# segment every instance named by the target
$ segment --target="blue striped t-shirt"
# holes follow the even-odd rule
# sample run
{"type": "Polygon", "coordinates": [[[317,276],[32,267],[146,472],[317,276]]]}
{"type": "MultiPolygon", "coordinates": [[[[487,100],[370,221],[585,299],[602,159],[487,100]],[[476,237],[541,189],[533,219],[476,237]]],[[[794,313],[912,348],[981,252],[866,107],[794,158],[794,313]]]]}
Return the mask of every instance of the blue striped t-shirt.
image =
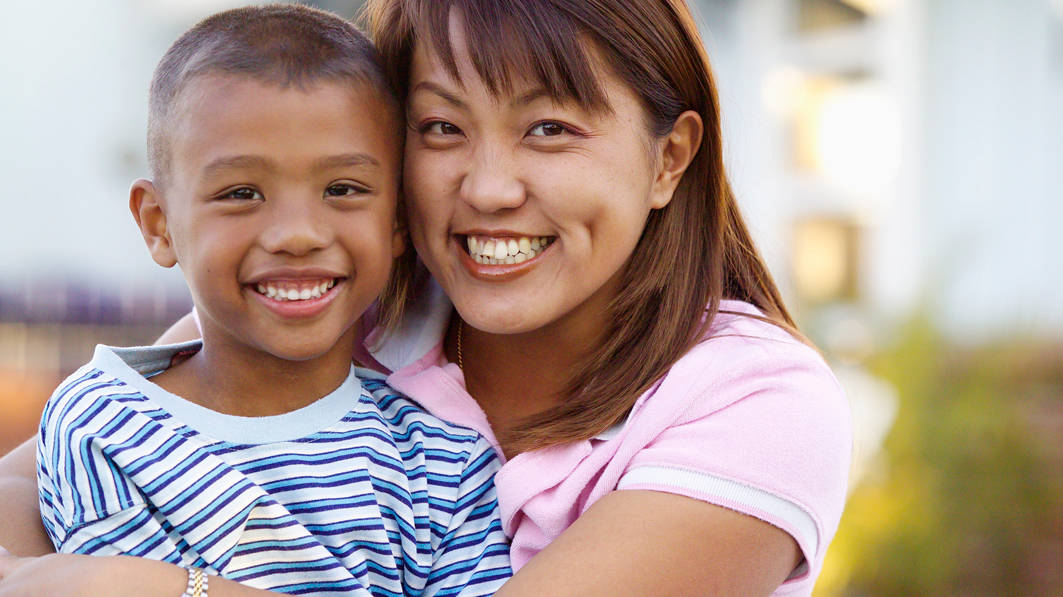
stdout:
{"type": "Polygon", "coordinates": [[[126,349],[99,346],[92,361],[69,377],[56,391],[45,408],[40,431],[38,475],[42,516],[59,552],[105,555],[136,555],[187,566],[198,566],[251,586],[292,594],[403,595],[492,595],[509,576],[508,544],[501,527],[492,478],[499,464],[488,442],[474,431],[442,422],[388,387],[380,374],[356,368],[337,390],[306,407],[278,416],[250,418],[220,414],[170,394],[143,376],[166,368],[174,354],[197,343],[126,349]]]}

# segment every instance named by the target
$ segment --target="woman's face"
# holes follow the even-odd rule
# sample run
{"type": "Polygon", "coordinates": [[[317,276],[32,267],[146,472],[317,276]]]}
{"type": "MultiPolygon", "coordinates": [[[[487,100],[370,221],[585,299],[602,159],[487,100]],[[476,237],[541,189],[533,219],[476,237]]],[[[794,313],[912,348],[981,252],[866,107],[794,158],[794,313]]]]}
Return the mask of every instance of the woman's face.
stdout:
{"type": "Polygon", "coordinates": [[[529,332],[560,324],[564,335],[581,330],[592,335],[604,329],[606,304],[618,293],[619,273],[635,248],[651,209],[663,207],[671,197],[656,184],[656,142],[650,138],[638,99],[621,81],[609,73],[599,72],[600,83],[611,104],[611,112],[592,112],[572,103],[558,105],[534,82],[516,81],[510,93],[493,94],[478,76],[466,51],[460,26],[450,32],[460,79],[452,78],[429,48],[419,44],[412,60],[406,144],[405,188],[410,214],[410,233],[419,255],[452,300],[464,320],[481,331],[506,334],[529,332]]]}

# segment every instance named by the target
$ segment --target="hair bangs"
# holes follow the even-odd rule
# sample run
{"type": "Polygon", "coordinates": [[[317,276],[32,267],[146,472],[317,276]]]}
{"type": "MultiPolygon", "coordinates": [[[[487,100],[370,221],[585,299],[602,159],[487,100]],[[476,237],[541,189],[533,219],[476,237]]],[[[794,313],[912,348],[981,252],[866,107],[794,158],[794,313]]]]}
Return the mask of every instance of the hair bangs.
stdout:
{"type": "Polygon", "coordinates": [[[462,25],[465,48],[478,75],[494,95],[511,94],[518,83],[527,82],[540,86],[556,103],[573,102],[592,110],[610,110],[609,102],[598,81],[590,35],[574,16],[564,12],[548,0],[535,0],[528,2],[497,2],[481,0],[427,0],[420,2],[412,23],[415,37],[423,40],[439,58],[442,65],[454,79],[460,81],[451,26],[452,18],[462,25]]]}

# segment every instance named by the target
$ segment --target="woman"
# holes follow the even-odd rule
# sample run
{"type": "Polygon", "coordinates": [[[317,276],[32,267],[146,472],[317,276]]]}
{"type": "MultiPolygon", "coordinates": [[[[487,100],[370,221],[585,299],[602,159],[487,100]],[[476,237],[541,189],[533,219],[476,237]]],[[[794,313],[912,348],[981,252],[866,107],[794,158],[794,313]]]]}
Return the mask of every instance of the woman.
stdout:
{"type": "MultiPolygon", "coordinates": [[[[740,216],[723,170],[718,101],[704,52],[687,7],[679,0],[369,0],[368,24],[407,107],[406,191],[411,239],[433,280],[424,280],[403,327],[386,338],[369,337],[371,351],[355,357],[394,370],[388,381],[436,414],[485,433],[509,460],[495,480],[516,574],[500,595],[810,594],[844,502],[850,438],[845,400],[829,371],[796,330],[740,216]]],[[[107,566],[69,557],[27,562],[57,578],[107,566]]],[[[157,562],[113,560],[154,580],[181,578],[179,570],[157,562]]],[[[213,596],[255,592],[219,581],[210,584],[213,596]]]]}

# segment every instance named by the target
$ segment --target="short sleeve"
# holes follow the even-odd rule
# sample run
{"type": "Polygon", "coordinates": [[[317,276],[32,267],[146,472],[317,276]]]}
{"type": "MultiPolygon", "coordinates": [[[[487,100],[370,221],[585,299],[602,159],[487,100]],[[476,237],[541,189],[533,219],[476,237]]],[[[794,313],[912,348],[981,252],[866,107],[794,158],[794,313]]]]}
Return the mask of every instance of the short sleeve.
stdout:
{"type": "Polygon", "coordinates": [[[509,559],[509,542],[502,529],[493,478],[500,464],[489,442],[480,436],[464,465],[458,484],[452,516],[437,549],[424,594],[442,596],[458,595],[465,596],[493,595],[512,574],[509,559]]]}
{"type": "Polygon", "coordinates": [[[851,429],[848,404],[834,376],[813,349],[794,343],[751,347],[748,340],[731,340],[735,356],[728,362],[710,361],[707,371],[691,384],[682,414],[632,457],[618,484],[618,489],[646,489],[681,494],[750,515],[779,527],[795,539],[808,563],[795,572],[795,578],[810,567],[816,571],[837,526],[845,500],[851,450],[851,429]]]}
{"type": "Polygon", "coordinates": [[[60,386],[46,405],[39,430],[37,457],[38,493],[43,524],[58,552],[109,555],[136,553],[165,561],[175,561],[175,546],[157,520],[151,516],[142,493],[111,457],[115,446],[131,445],[143,440],[136,413],[107,397],[118,385],[115,380],[90,367],[83,367],[60,386]],[[148,551],[135,552],[133,546],[143,546],[143,537],[153,535],[158,539],[148,551]]]}

